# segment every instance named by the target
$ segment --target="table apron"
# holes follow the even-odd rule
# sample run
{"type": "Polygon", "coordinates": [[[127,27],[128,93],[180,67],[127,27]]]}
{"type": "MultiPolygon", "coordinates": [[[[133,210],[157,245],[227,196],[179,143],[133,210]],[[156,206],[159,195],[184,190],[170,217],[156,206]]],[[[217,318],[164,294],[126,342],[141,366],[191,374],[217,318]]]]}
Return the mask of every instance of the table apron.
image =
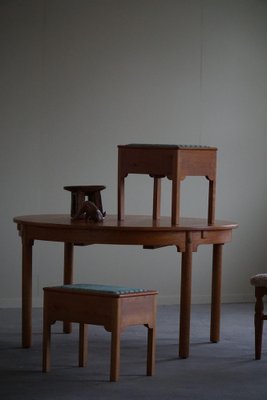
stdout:
{"type": "MultiPolygon", "coordinates": [[[[23,237],[27,240],[37,240],[61,242],[66,242],[76,244],[103,244],[126,245],[162,246],[169,246],[173,245],[177,247],[179,252],[185,252],[187,241],[189,236],[187,231],[180,231],[169,232],[160,231],[155,232],[140,230],[126,231],[122,230],[118,231],[108,230],[100,230],[70,229],[52,228],[48,227],[30,226],[24,226],[21,232],[23,237]]],[[[223,244],[231,241],[232,233],[231,229],[209,231],[209,230],[191,231],[190,240],[192,240],[192,247],[193,251],[197,251],[198,245],[205,244],[223,244]]]]}
{"type": "Polygon", "coordinates": [[[211,244],[222,244],[231,242],[232,238],[232,231],[230,228],[229,230],[211,231],[202,231],[192,232],[191,240],[192,240],[193,251],[196,252],[197,250],[198,245],[211,244]]]}

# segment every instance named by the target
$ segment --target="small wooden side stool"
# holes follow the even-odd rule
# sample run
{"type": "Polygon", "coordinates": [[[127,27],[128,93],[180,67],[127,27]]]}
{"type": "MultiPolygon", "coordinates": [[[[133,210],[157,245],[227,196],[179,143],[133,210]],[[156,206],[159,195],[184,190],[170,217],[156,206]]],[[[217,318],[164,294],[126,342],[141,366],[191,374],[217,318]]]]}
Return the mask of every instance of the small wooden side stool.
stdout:
{"type": "Polygon", "coordinates": [[[261,273],[263,274],[258,274],[250,278],[250,282],[255,288],[255,295],[256,299],[255,306],[254,322],[255,330],[255,359],[257,360],[261,359],[262,341],[263,328],[264,320],[267,320],[267,314],[264,314],[264,307],[263,298],[267,293],[267,273],[261,273]]]}
{"type": "Polygon", "coordinates": [[[101,191],[107,187],[103,186],[97,185],[82,186],[65,186],[64,189],[71,192],[71,217],[74,217],[86,199],[94,203],[96,206],[101,212],[103,215],[103,208],[102,204],[101,191]]]}
{"type": "Polygon", "coordinates": [[[158,219],[160,215],[161,178],[166,177],[172,181],[172,200],[171,213],[172,225],[178,225],[180,215],[180,182],[187,176],[205,176],[209,181],[208,212],[208,223],[213,225],[215,218],[216,175],[216,156],[217,148],[208,146],[186,145],[134,144],[127,145],[118,145],[118,220],[124,220],[124,207],[125,177],[129,174],[146,174],[154,178],[153,201],[153,219],[158,219]]]}
{"type": "Polygon", "coordinates": [[[156,316],[156,296],[158,292],[154,290],[148,290],[136,288],[128,288],[115,286],[88,284],[72,284],[60,286],[44,288],[43,329],[43,372],[49,372],[51,361],[51,351],[50,347],[51,335],[51,325],[56,321],[75,322],[79,323],[79,366],[83,367],[87,365],[87,352],[88,348],[87,331],[87,324],[98,325],[104,326],[107,331],[111,333],[111,348],[110,381],[118,381],[120,372],[120,338],[122,330],[131,325],[144,325],[148,328],[147,345],[147,367],[146,371],[149,376],[153,375],[155,366],[155,338],[156,316]]]}

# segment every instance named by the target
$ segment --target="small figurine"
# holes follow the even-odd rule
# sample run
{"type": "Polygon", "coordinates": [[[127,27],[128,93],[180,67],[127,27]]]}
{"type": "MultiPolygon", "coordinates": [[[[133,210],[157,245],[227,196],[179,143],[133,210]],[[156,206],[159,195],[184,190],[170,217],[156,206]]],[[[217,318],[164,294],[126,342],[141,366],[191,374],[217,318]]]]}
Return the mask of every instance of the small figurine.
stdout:
{"type": "Polygon", "coordinates": [[[106,214],[106,212],[101,212],[92,201],[84,201],[82,205],[75,215],[72,218],[72,220],[76,220],[85,216],[86,223],[88,220],[92,220],[95,222],[102,222],[106,214]]]}

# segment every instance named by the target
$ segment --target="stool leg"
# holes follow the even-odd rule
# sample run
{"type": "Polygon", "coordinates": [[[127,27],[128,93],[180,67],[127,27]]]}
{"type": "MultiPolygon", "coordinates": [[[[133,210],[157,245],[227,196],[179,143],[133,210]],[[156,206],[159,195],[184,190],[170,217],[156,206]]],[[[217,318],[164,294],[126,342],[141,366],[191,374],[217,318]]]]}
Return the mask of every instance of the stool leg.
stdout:
{"type": "Polygon", "coordinates": [[[110,375],[110,381],[114,381],[115,382],[119,380],[120,362],[120,329],[117,328],[111,332],[111,354],[110,375]]]}
{"type": "Polygon", "coordinates": [[[154,177],[153,196],[153,219],[156,220],[160,218],[161,199],[161,178],[156,176],[154,177]]]}
{"type": "Polygon", "coordinates": [[[147,342],[147,375],[150,376],[154,375],[155,369],[155,329],[153,328],[148,327],[147,342]]]}
{"type": "Polygon", "coordinates": [[[118,181],[118,220],[124,220],[125,208],[125,181],[124,177],[119,174],[118,181]]]}
{"type": "Polygon", "coordinates": [[[254,325],[255,327],[255,359],[257,360],[261,359],[262,338],[263,326],[264,321],[263,318],[263,312],[264,308],[263,301],[263,295],[264,295],[260,289],[262,288],[256,288],[255,291],[256,300],[255,307],[254,325]]]}
{"type": "Polygon", "coordinates": [[[88,358],[88,325],[86,324],[80,323],[79,326],[79,367],[85,367],[87,366],[88,358]]]}
{"type": "Polygon", "coordinates": [[[208,224],[210,225],[214,224],[215,216],[215,204],[216,188],[216,184],[215,180],[209,180],[209,194],[208,199],[209,197],[208,204],[208,224]]]}
{"type": "Polygon", "coordinates": [[[43,372],[47,372],[50,370],[51,362],[51,325],[44,317],[43,330],[43,366],[42,370],[43,372]]]}
{"type": "Polygon", "coordinates": [[[177,225],[179,224],[180,208],[180,182],[178,177],[174,177],[172,181],[172,198],[171,217],[172,225],[177,225]]]}
{"type": "Polygon", "coordinates": [[[98,191],[94,193],[94,201],[93,201],[98,209],[103,213],[103,211],[102,200],[100,191],[98,191]]]}

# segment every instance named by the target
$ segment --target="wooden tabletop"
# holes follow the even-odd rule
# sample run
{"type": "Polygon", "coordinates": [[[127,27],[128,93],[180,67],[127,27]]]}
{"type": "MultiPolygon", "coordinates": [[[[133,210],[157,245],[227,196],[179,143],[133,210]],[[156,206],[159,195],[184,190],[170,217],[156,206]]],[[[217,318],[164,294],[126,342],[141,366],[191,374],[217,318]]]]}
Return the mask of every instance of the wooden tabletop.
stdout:
{"type": "Polygon", "coordinates": [[[32,215],[18,216],[13,219],[18,224],[37,226],[66,227],[70,229],[103,230],[115,229],[116,230],[128,230],[161,231],[169,231],[176,232],[189,230],[190,231],[202,231],[200,230],[211,231],[233,229],[238,227],[237,223],[224,220],[216,220],[214,224],[208,225],[207,220],[198,218],[181,218],[179,225],[171,225],[171,217],[164,217],[164,216],[157,220],[153,220],[151,216],[139,215],[127,215],[123,221],[119,221],[116,215],[107,215],[103,222],[96,223],[91,221],[87,222],[84,219],[72,221],[70,216],[67,214],[42,214],[38,215],[32,215]]]}

